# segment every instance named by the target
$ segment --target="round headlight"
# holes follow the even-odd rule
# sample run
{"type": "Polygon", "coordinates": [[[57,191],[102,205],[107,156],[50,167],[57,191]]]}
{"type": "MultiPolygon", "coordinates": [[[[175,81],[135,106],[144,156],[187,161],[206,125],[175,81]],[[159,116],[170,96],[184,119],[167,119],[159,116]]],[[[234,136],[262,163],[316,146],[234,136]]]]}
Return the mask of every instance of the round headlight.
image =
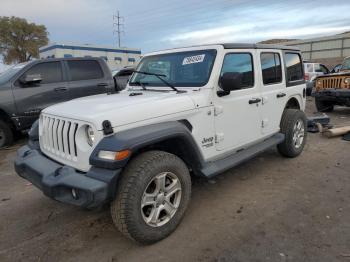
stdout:
{"type": "Polygon", "coordinates": [[[345,84],[350,84],[350,78],[345,78],[344,80],[345,84]]]}
{"type": "Polygon", "coordinates": [[[93,145],[95,139],[95,135],[93,130],[91,126],[86,126],[85,130],[88,144],[91,146],[93,145]]]}

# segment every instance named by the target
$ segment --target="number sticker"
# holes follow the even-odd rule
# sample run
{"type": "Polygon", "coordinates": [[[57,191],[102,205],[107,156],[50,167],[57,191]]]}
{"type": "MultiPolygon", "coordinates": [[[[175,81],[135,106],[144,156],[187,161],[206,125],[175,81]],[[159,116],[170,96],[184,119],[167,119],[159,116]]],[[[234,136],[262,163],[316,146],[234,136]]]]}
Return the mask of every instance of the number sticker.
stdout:
{"type": "Polygon", "coordinates": [[[205,55],[206,54],[201,54],[203,55],[198,55],[189,57],[185,57],[183,61],[182,65],[186,65],[196,63],[200,63],[204,61],[205,55]]]}

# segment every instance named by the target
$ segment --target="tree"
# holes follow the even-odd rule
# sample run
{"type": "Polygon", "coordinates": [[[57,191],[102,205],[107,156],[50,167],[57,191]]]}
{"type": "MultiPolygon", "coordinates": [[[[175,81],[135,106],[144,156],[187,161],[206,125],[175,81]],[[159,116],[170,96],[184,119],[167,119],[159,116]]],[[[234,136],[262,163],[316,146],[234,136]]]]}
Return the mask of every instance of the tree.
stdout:
{"type": "Polygon", "coordinates": [[[26,19],[15,17],[0,17],[0,55],[2,55],[4,63],[7,64],[24,62],[28,61],[32,58],[38,58],[39,54],[39,47],[43,46],[48,44],[48,33],[44,25],[37,25],[33,23],[28,23],[26,19]]]}

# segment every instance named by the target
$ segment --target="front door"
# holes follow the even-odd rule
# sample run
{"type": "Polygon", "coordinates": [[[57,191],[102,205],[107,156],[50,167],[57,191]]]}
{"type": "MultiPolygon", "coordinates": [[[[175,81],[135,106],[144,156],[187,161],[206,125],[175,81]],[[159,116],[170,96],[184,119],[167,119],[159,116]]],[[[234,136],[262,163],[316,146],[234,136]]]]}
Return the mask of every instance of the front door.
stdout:
{"type": "Polygon", "coordinates": [[[223,64],[220,76],[227,72],[238,73],[241,75],[241,82],[240,89],[234,90],[227,94],[222,95],[218,92],[219,95],[215,98],[215,118],[216,140],[216,149],[222,151],[229,151],[245,147],[258,140],[262,137],[261,130],[261,101],[260,88],[256,70],[254,67],[257,63],[254,59],[256,50],[250,50],[237,53],[226,53],[223,64]]]}
{"type": "Polygon", "coordinates": [[[59,61],[54,61],[50,62],[44,62],[35,64],[20,76],[13,84],[13,93],[17,110],[17,116],[21,123],[21,128],[27,128],[31,126],[32,122],[36,120],[43,109],[51,105],[68,100],[67,83],[64,78],[62,67],[62,63],[59,61]],[[42,79],[41,83],[25,84],[21,80],[25,79],[27,75],[40,75],[42,79]]]}

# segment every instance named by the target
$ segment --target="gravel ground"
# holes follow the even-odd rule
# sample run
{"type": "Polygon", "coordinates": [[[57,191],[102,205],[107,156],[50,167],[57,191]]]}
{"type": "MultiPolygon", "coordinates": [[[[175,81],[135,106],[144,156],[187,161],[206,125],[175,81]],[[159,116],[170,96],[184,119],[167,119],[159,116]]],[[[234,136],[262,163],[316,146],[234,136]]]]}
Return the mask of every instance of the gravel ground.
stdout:
{"type": "MultiPolygon", "coordinates": [[[[212,180],[194,179],[192,200],[184,219],[176,231],[169,238],[150,246],[142,246],[122,236],[113,225],[107,207],[100,210],[88,211],[56,202],[46,197],[33,186],[16,175],[13,168],[13,161],[18,147],[25,142],[24,138],[12,148],[0,151],[0,261],[244,261],[325,261],[350,261],[350,143],[337,138],[328,139],[316,134],[309,134],[306,148],[300,157],[293,159],[281,158],[274,148],[238,167],[230,170],[212,180]]],[[[330,114],[332,123],[339,126],[350,125],[350,108],[338,108],[330,114]]],[[[308,99],[307,115],[312,116],[315,110],[312,99],[308,99]]]]}

